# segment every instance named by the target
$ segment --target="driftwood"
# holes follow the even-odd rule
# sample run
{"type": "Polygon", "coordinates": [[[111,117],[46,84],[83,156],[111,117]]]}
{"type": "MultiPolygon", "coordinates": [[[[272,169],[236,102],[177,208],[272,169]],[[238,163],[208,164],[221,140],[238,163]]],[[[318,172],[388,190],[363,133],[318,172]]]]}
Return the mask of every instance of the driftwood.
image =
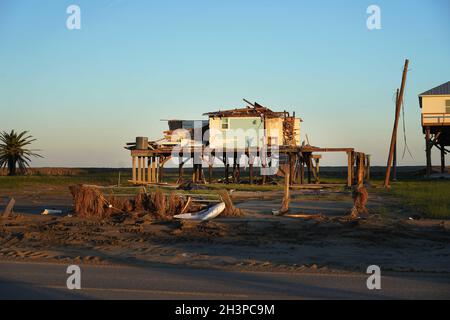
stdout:
{"type": "Polygon", "coordinates": [[[14,198],[10,198],[3,212],[2,217],[6,218],[11,216],[13,213],[13,209],[15,204],[15,200],[14,198]]]}
{"type": "Polygon", "coordinates": [[[188,197],[186,202],[183,207],[180,213],[181,214],[183,214],[187,212],[189,208],[191,203],[192,203],[192,198],[190,197],[188,197]]]}
{"type": "Polygon", "coordinates": [[[331,220],[326,216],[325,215],[318,213],[320,214],[286,214],[285,217],[302,219],[309,220],[321,221],[320,222],[331,220]]]}

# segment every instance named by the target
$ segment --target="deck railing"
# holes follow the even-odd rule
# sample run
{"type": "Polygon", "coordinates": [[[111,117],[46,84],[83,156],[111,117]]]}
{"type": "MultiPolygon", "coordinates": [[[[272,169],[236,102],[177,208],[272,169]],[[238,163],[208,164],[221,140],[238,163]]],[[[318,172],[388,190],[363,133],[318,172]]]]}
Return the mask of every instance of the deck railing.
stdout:
{"type": "Polygon", "coordinates": [[[422,126],[435,126],[446,125],[450,125],[450,113],[422,113],[422,126]]]}

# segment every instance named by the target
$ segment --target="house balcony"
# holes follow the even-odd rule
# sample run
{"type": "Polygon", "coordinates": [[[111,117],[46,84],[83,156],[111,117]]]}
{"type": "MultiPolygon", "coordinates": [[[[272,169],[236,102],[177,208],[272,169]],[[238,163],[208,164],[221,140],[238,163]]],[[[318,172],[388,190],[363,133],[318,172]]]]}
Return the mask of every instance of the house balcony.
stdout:
{"type": "Polygon", "coordinates": [[[450,126],[450,113],[422,113],[422,125],[423,127],[428,126],[450,126]]]}

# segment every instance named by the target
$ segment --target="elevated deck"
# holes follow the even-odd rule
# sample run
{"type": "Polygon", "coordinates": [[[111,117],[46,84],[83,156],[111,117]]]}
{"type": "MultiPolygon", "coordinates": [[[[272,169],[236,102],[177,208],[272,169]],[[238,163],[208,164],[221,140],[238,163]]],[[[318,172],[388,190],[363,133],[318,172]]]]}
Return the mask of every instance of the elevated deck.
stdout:
{"type": "Polygon", "coordinates": [[[450,126],[450,113],[422,113],[421,118],[422,125],[423,127],[430,126],[450,126]]]}
{"type": "MultiPolygon", "coordinates": [[[[233,166],[232,173],[232,182],[240,183],[240,168],[239,159],[241,155],[246,155],[245,166],[249,168],[249,183],[251,184],[256,180],[253,172],[253,168],[256,158],[260,158],[262,167],[270,167],[263,159],[264,155],[271,156],[274,151],[256,147],[239,149],[214,149],[204,146],[161,146],[157,148],[138,149],[130,143],[126,148],[130,151],[132,159],[132,184],[144,184],[161,183],[163,179],[163,167],[171,159],[178,159],[179,175],[177,183],[183,183],[183,166],[192,159],[197,159],[191,181],[198,183],[212,183],[212,169],[217,158],[222,164],[224,169],[224,181],[228,184],[230,175],[230,162],[233,166]],[[203,176],[202,165],[207,164],[209,169],[208,180],[203,176]]],[[[366,178],[370,178],[370,156],[357,152],[352,148],[323,148],[309,145],[299,146],[282,145],[276,149],[279,155],[278,159],[280,166],[274,174],[285,174],[285,170],[289,170],[293,184],[300,184],[311,183],[312,179],[316,184],[320,184],[319,169],[319,162],[322,156],[317,153],[342,152],[347,154],[348,164],[347,185],[351,186],[356,180],[355,173],[358,169],[354,166],[364,166],[366,173],[366,178]]],[[[264,185],[266,178],[263,174],[260,178],[264,185]]]]}

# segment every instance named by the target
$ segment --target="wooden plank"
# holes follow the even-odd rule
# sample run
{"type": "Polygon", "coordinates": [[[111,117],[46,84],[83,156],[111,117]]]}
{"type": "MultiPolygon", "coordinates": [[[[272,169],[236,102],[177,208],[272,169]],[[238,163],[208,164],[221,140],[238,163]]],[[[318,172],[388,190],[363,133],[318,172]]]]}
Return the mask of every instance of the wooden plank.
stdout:
{"type": "Polygon", "coordinates": [[[309,184],[293,185],[289,188],[296,190],[294,189],[317,189],[336,188],[341,188],[341,187],[346,185],[347,184],[337,183],[335,184],[309,184]]]}
{"type": "MultiPolygon", "coordinates": [[[[286,154],[284,153],[315,152],[323,153],[327,152],[345,152],[354,151],[354,148],[323,148],[311,146],[288,146],[280,145],[279,148],[279,153],[286,154]]],[[[174,146],[168,147],[160,147],[159,149],[151,150],[130,150],[132,156],[153,156],[158,155],[171,156],[174,146]]],[[[262,148],[253,147],[249,148],[236,148],[220,150],[226,152],[236,152],[244,154],[259,152],[262,148]]],[[[204,153],[206,147],[184,147],[183,150],[188,153],[204,153]]],[[[209,149],[209,152],[216,152],[216,150],[209,149]]]]}

